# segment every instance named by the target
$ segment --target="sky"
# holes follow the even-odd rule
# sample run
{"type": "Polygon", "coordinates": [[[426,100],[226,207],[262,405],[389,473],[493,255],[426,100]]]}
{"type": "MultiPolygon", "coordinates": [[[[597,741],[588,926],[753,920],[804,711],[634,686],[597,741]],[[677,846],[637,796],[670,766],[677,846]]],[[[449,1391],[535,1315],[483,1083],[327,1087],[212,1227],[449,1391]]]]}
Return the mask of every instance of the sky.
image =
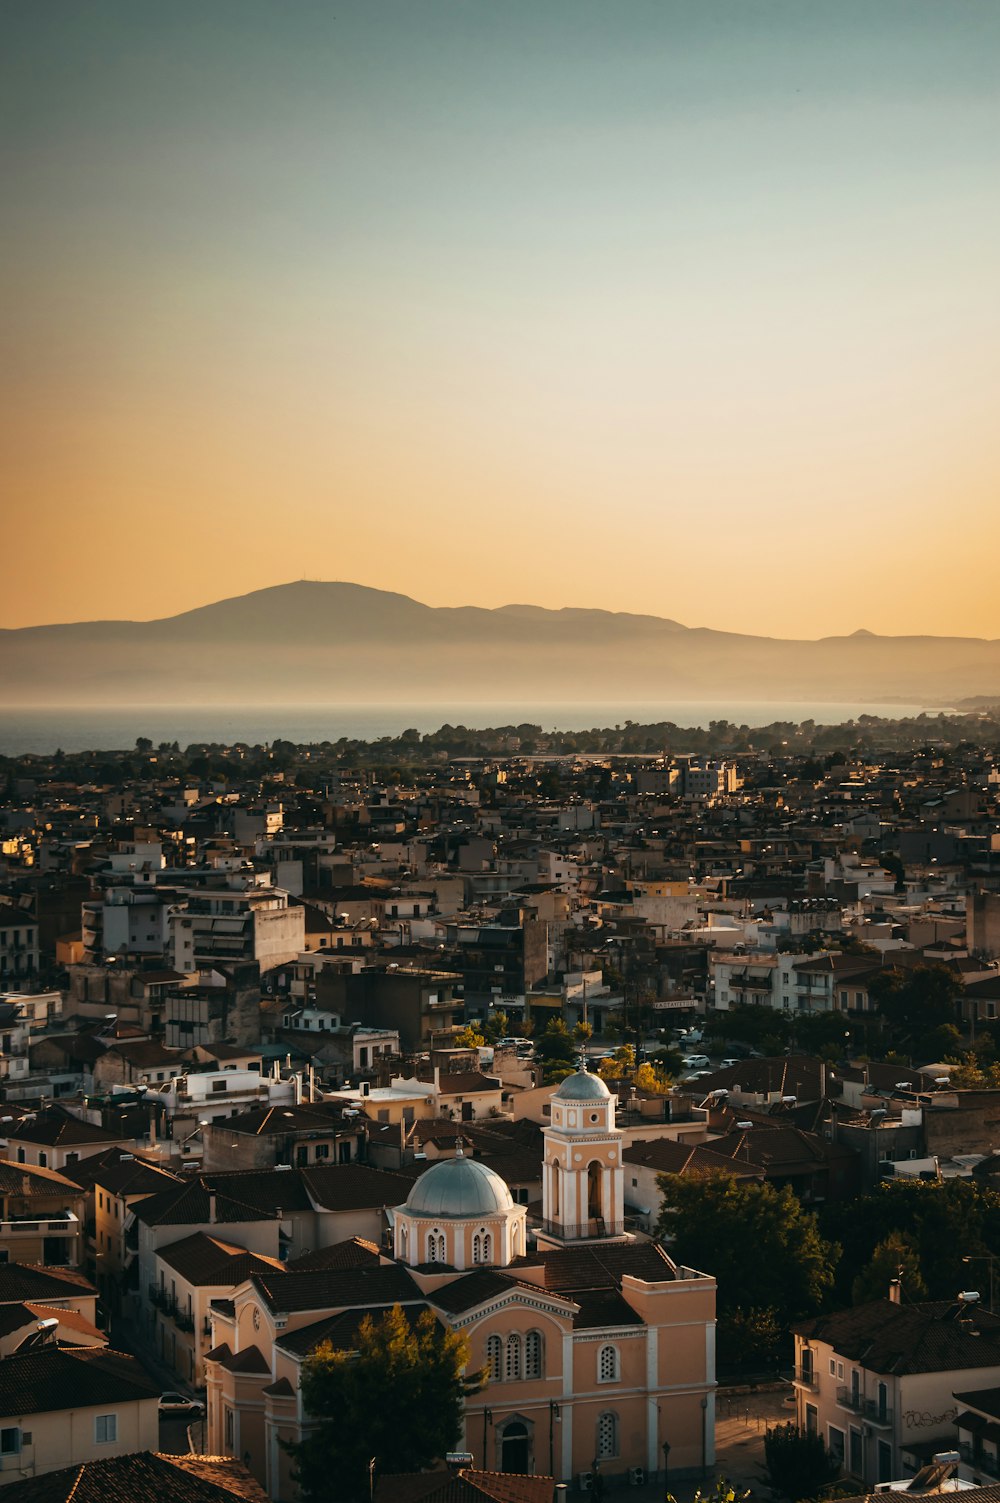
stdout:
{"type": "Polygon", "coordinates": [[[152,618],[295,578],[352,580],[442,605],[526,602],[661,614],[691,625],[801,638],[865,629],[1000,637],[1000,293],[1000,7],[987,0],[173,0],[23,0],[5,7],[0,55],[0,163],[3,179],[0,529],[4,558],[0,627],[101,617],[152,618]]]}

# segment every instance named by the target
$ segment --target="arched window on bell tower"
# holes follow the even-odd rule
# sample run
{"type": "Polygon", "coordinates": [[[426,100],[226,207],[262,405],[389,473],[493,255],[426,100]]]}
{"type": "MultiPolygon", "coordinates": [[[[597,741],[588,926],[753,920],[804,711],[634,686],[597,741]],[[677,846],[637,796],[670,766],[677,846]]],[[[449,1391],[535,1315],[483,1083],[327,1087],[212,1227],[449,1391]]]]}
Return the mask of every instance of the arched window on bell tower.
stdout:
{"type": "Polygon", "coordinates": [[[550,1219],[558,1220],[560,1213],[560,1165],[558,1159],[553,1159],[551,1167],[551,1198],[550,1219]]]}
{"type": "Polygon", "coordinates": [[[593,1219],[603,1219],[603,1173],[602,1166],[597,1161],[593,1161],[588,1165],[587,1174],[587,1196],[588,1218],[593,1219]]]}

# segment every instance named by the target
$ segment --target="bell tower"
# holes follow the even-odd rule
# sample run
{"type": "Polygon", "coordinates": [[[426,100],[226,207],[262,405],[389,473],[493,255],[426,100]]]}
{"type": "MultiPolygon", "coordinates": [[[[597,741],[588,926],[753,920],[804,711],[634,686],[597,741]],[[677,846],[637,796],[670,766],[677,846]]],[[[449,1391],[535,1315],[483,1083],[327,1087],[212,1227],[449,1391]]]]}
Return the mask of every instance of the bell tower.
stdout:
{"type": "Polygon", "coordinates": [[[615,1126],[615,1099],[602,1079],[590,1073],[582,1062],[578,1070],[563,1081],[551,1098],[551,1123],[544,1128],[543,1197],[543,1227],[538,1234],[538,1245],[562,1245],[584,1241],[627,1241],[624,1229],[624,1174],[622,1158],[622,1132],[615,1126]]]}

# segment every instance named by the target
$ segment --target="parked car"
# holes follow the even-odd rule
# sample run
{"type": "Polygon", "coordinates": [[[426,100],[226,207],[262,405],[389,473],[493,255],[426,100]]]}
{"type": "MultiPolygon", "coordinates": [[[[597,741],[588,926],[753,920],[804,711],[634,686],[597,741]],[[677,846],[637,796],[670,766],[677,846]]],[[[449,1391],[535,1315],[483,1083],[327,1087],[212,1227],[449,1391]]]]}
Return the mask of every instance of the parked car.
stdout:
{"type": "Polygon", "coordinates": [[[706,1071],[710,1069],[711,1062],[709,1058],[702,1054],[687,1055],[682,1057],[682,1063],[686,1070],[695,1070],[706,1071]]]}
{"type": "Polygon", "coordinates": [[[169,1391],[162,1394],[159,1400],[158,1411],[161,1416],[169,1417],[200,1418],[204,1411],[204,1405],[198,1400],[173,1391],[169,1391]]]}
{"type": "Polygon", "coordinates": [[[703,1031],[699,1028],[693,1026],[686,1029],[680,1029],[678,1037],[681,1044],[695,1044],[702,1043],[704,1038],[703,1031]]]}
{"type": "Polygon", "coordinates": [[[724,1069],[737,1066],[743,1062],[745,1062],[739,1058],[733,1057],[723,1058],[719,1068],[724,1069]]]}

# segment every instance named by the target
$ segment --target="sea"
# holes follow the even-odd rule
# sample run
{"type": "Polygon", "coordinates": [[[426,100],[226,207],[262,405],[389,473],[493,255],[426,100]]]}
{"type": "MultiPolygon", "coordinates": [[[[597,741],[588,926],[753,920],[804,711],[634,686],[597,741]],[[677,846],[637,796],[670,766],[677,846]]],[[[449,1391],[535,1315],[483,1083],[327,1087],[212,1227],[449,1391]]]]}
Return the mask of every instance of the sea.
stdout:
{"type": "Polygon", "coordinates": [[[705,727],[720,719],[751,728],[782,722],[838,725],[865,715],[896,719],[943,712],[941,707],[897,702],[713,701],[676,700],[664,702],[423,702],[257,705],[173,705],[0,707],[0,755],[50,754],[60,748],[65,752],[131,750],[140,736],[158,743],[176,741],[182,749],[197,743],[265,745],[279,739],[308,744],[345,738],[369,741],[413,729],[425,734],[447,724],[475,729],[528,723],[549,730],[574,731],[623,725],[629,720],[641,724],[671,722],[682,727],[705,727]]]}

